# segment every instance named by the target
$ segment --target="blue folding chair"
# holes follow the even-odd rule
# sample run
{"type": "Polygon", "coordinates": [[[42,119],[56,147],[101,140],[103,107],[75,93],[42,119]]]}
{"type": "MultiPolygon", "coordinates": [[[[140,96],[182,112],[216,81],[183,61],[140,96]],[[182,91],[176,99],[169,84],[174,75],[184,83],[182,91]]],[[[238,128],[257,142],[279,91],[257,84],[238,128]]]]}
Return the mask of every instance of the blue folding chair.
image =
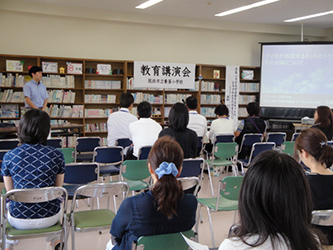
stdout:
{"type": "Polygon", "coordinates": [[[99,170],[98,164],[96,163],[69,163],[71,164],[66,164],[66,171],[64,177],[64,183],[66,183],[62,186],[67,190],[69,199],[70,198],[72,198],[77,188],[81,186],[98,180],[99,170]]]}
{"type": "Polygon", "coordinates": [[[62,148],[62,139],[60,138],[48,138],[46,144],[49,146],[51,146],[55,148],[62,148]]]}
{"type": "Polygon", "coordinates": [[[281,146],[286,140],[286,133],[284,132],[271,132],[267,133],[266,141],[269,142],[273,142],[275,143],[277,147],[281,147],[281,146]]]}
{"type": "Polygon", "coordinates": [[[263,140],[263,134],[259,133],[247,133],[249,134],[244,134],[239,150],[238,158],[242,159],[246,158],[250,154],[252,146],[255,143],[264,141],[263,140]]]}
{"type": "Polygon", "coordinates": [[[109,176],[118,175],[120,170],[120,165],[122,164],[123,160],[123,148],[120,146],[116,146],[112,147],[97,147],[94,149],[94,153],[93,162],[97,163],[99,166],[99,171],[100,175],[105,176],[109,176]]]}
{"type": "Polygon", "coordinates": [[[144,146],[139,149],[139,153],[138,160],[143,160],[148,159],[148,156],[152,147],[153,146],[144,146]]]}
{"type": "Polygon", "coordinates": [[[93,154],[95,147],[99,147],[100,145],[101,140],[100,137],[79,137],[76,139],[75,156],[75,162],[82,161],[86,161],[91,162],[93,159],[93,154]]]}
{"type": "Polygon", "coordinates": [[[16,148],[18,146],[19,142],[19,140],[17,139],[1,139],[0,142],[0,150],[7,149],[5,150],[10,150],[16,148]]]}
{"type": "Polygon", "coordinates": [[[248,159],[238,159],[237,162],[241,164],[242,170],[243,174],[244,173],[243,169],[244,167],[248,167],[252,161],[256,156],[262,152],[269,150],[274,150],[276,145],[275,144],[274,142],[260,142],[258,143],[254,143],[252,146],[252,148],[250,156],[248,159]]]}
{"type": "Polygon", "coordinates": [[[203,137],[199,136],[197,138],[197,156],[201,156],[202,155],[203,143],[203,137]]]}
{"type": "Polygon", "coordinates": [[[116,140],[116,144],[114,145],[119,146],[120,146],[124,148],[128,147],[129,146],[133,143],[129,138],[120,138],[116,140]]]}
{"type": "Polygon", "coordinates": [[[218,134],[214,136],[214,143],[213,143],[214,145],[218,143],[222,143],[235,142],[235,138],[234,134],[218,134]]]}
{"type": "Polygon", "coordinates": [[[295,141],[300,134],[301,133],[294,133],[293,132],[291,141],[295,141]]]}
{"type": "Polygon", "coordinates": [[[178,178],[178,179],[182,179],[182,182],[183,188],[187,193],[191,193],[195,195],[197,195],[200,186],[202,181],[203,175],[204,163],[204,159],[200,158],[197,158],[193,159],[184,159],[181,173],[178,178]],[[190,178],[194,177],[198,179],[198,183],[196,185],[196,180],[190,178]]]}

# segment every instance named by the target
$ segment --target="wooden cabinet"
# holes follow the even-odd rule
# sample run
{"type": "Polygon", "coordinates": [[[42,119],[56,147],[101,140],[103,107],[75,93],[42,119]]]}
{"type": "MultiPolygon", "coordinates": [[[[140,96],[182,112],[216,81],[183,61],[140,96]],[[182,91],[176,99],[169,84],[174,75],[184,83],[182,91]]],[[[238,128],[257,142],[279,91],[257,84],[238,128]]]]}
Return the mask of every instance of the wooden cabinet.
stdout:
{"type": "MultiPolygon", "coordinates": [[[[101,136],[105,141],[107,134],[107,121],[108,115],[119,107],[119,98],[122,93],[129,92],[135,96],[135,103],[132,113],[136,115],[136,106],[143,100],[149,101],[153,107],[153,118],[160,123],[167,123],[169,110],[174,103],[184,101],[188,96],[193,95],[198,99],[198,111],[210,120],[215,118],[214,109],[216,105],[224,101],[225,96],[226,66],[220,65],[213,65],[197,64],[196,68],[195,90],[177,89],[173,90],[155,89],[133,89],[134,61],[124,61],[70,58],[38,56],[0,55],[0,79],[1,97],[7,92],[16,93],[13,102],[7,100],[0,102],[1,105],[15,104],[18,108],[17,117],[6,118],[2,116],[0,120],[19,120],[24,106],[23,83],[29,80],[28,68],[35,65],[39,66],[57,64],[56,72],[43,72],[43,82],[46,86],[50,94],[48,109],[53,124],[66,122],[84,124],[83,136],[101,136]],[[21,73],[14,70],[7,70],[6,65],[7,60],[14,61],[21,61],[23,65],[21,73]],[[21,93],[21,99],[17,99],[21,93]]],[[[246,116],[244,109],[249,101],[258,100],[260,77],[260,67],[248,67],[240,66],[240,118],[246,116]]]]}

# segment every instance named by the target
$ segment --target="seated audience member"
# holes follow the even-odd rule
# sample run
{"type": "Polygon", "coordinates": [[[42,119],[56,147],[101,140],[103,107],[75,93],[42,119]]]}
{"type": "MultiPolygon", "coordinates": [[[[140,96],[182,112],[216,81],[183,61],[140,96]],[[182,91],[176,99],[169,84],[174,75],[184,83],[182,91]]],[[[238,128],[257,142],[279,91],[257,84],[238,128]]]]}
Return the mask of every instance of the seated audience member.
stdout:
{"type": "Polygon", "coordinates": [[[150,103],[143,101],[137,106],[137,110],[139,118],[139,120],[129,124],[129,129],[132,140],[134,145],[133,150],[129,150],[126,159],[136,159],[139,155],[139,151],[140,147],[145,146],[152,146],[158,138],[158,136],[162,129],[161,125],[157,123],[157,122],[150,118],[152,113],[152,108],[150,103]]]}
{"type": "Polygon", "coordinates": [[[148,157],[148,167],[154,182],[150,191],[125,199],[122,203],[112,223],[110,232],[115,242],[114,246],[109,240],[106,250],[115,249],[130,250],[133,242],[137,241],[140,236],[174,233],[190,230],[194,226],[197,204],[196,197],[191,194],[184,194],[182,187],[176,178],[180,174],[182,169],[183,155],[182,149],[178,143],[169,137],[165,136],[156,141],[148,157]]]}
{"type": "Polygon", "coordinates": [[[184,153],[184,158],[196,158],[197,142],[197,133],[192,130],[187,128],[188,123],[189,119],[189,114],[188,110],[184,104],[180,103],[175,103],[172,107],[169,113],[169,127],[164,129],[160,132],[159,137],[167,135],[175,139],[180,145],[184,153]]]}
{"type": "Polygon", "coordinates": [[[275,151],[265,151],[256,157],[246,173],[241,187],[239,201],[239,210],[240,224],[233,230],[234,234],[231,238],[224,240],[218,250],[253,249],[297,250],[305,249],[317,250],[322,249],[318,235],[311,226],[312,212],[312,204],[309,185],[302,167],[289,155],[275,151]]]}
{"type": "MultiPolygon", "coordinates": [[[[242,120],[238,126],[236,131],[235,132],[236,139],[235,141],[240,145],[241,145],[244,134],[249,133],[261,133],[264,135],[266,127],[266,125],[263,119],[259,118],[260,109],[259,104],[255,102],[248,103],[247,110],[247,111],[249,115],[247,119],[242,120]]],[[[251,151],[251,147],[242,146],[242,151],[238,154],[238,158],[243,159],[244,159],[249,156],[251,151]]]]}
{"type": "Polygon", "coordinates": [[[319,129],[326,135],[328,141],[332,140],[333,130],[333,117],[332,112],[330,108],[326,106],[318,106],[314,114],[315,124],[311,127],[319,129]]]}
{"type": "MultiPolygon", "coordinates": [[[[327,145],[327,139],[324,133],[316,128],[310,128],[312,129],[303,130],[296,140],[295,145],[295,158],[299,158],[311,171],[307,177],[309,181],[313,203],[313,210],[322,210],[333,209],[333,172],[329,168],[333,162],[333,148],[327,145]]],[[[333,227],[327,226],[316,226],[325,234],[327,235],[329,245],[333,245],[333,227]]]]}
{"type": "Polygon", "coordinates": [[[197,108],[198,102],[197,98],[193,96],[191,96],[186,99],[186,105],[189,111],[189,121],[187,127],[188,128],[196,132],[198,137],[203,137],[203,141],[206,141],[207,125],[207,121],[205,117],[197,112],[197,108]]]}
{"type": "MultiPolygon", "coordinates": [[[[38,109],[33,109],[26,112],[21,119],[18,128],[18,137],[21,145],[5,154],[3,158],[1,173],[4,177],[4,183],[7,192],[13,189],[40,188],[54,186],[62,186],[63,184],[65,169],[65,163],[63,153],[55,148],[46,145],[46,141],[50,130],[50,118],[46,112],[38,109]]],[[[18,229],[40,229],[52,226],[58,222],[60,218],[60,205],[59,200],[54,200],[49,202],[32,204],[25,204],[11,201],[9,207],[8,220],[11,225],[18,229]]]]}
{"type": "Polygon", "coordinates": [[[218,134],[234,134],[235,129],[234,120],[229,117],[229,111],[227,106],[223,104],[219,104],[215,109],[214,113],[215,113],[217,117],[218,118],[213,121],[212,120],[211,127],[209,133],[209,138],[212,143],[214,142],[214,136],[218,134]]]}
{"type": "Polygon", "coordinates": [[[108,146],[115,146],[117,139],[124,138],[130,138],[129,125],[131,123],[138,120],[135,116],[130,113],[130,111],[133,107],[134,99],[132,94],[130,93],[123,93],[120,97],[120,104],[121,108],[116,112],[110,114],[108,118],[107,124],[108,128],[108,135],[107,139],[108,143],[108,146]]]}

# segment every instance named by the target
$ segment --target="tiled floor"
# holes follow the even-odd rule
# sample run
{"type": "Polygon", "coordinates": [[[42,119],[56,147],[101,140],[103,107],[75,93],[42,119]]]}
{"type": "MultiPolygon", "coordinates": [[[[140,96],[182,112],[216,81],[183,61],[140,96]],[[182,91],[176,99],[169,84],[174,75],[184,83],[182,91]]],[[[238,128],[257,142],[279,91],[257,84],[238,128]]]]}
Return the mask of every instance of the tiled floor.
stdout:
{"type": "MultiPolygon", "coordinates": [[[[108,231],[105,231],[100,234],[96,231],[97,232],[76,233],[76,250],[86,250],[90,249],[99,250],[104,250],[106,244],[110,238],[110,235],[108,231]]],[[[233,222],[234,212],[220,212],[216,213],[212,213],[213,226],[214,230],[216,245],[217,246],[227,237],[228,231],[233,222]]],[[[22,240],[16,245],[14,247],[15,250],[20,250],[33,249],[40,250],[51,249],[48,245],[45,238],[38,238],[34,239],[28,239],[22,240]]],[[[207,212],[205,208],[202,208],[201,211],[203,223],[199,225],[199,242],[208,246],[212,247],[209,225],[207,217],[207,212]]],[[[201,198],[211,197],[211,191],[209,186],[208,177],[205,173],[201,189],[199,195],[200,199],[201,198]]],[[[213,182],[215,193],[217,188],[218,182],[218,177],[214,177],[213,182]]],[[[80,202],[80,209],[83,209],[87,205],[83,202],[80,202]]],[[[69,249],[71,249],[71,240],[69,240],[69,249]]],[[[221,175],[220,179],[223,177],[221,175]]]]}

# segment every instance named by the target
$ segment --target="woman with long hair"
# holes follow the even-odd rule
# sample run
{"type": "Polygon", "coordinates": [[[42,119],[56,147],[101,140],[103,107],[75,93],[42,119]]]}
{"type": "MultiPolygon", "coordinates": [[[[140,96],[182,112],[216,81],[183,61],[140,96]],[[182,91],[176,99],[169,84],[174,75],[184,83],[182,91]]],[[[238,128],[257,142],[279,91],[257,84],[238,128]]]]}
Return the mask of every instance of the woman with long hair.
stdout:
{"type": "MultiPolygon", "coordinates": [[[[333,162],[333,148],[327,144],[327,139],[324,133],[315,128],[309,128],[311,129],[303,130],[297,138],[295,144],[295,158],[299,158],[311,171],[307,176],[310,185],[313,202],[313,210],[320,210],[333,209],[333,172],[329,169],[333,162]]],[[[333,245],[333,227],[327,226],[315,226],[318,228],[325,234],[327,235],[329,245],[333,245]]]]}
{"type": "Polygon", "coordinates": [[[169,137],[165,136],[157,140],[153,146],[148,157],[148,167],[154,183],[150,191],[125,199],[122,203],[112,223],[110,232],[114,243],[109,242],[106,249],[117,249],[130,250],[134,241],[137,241],[140,236],[172,233],[190,230],[194,226],[197,203],[196,197],[191,194],[184,194],[182,187],[176,177],[180,175],[182,169],[183,157],[183,152],[179,144],[169,137]]]}
{"type": "Polygon", "coordinates": [[[332,140],[333,132],[333,117],[331,109],[327,106],[318,106],[314,114],[315,124],[311,127],[321,130],[326,136],[328,141],[332,140]]]}
{"type": "Polygon", "coordinates": [[[182,103],[175,103],[171,108],[169,115],[169,127],[165,129],[160,132],[159,137],[167,135],[175,139],[180,145],[184,153],[184,158],[194,158],[198,155],[196,154],[197,146],[197,136],[196,132],[192,130],[187,128],[189,120],[189,113],[187,107],[182,103]]]}
{"type": "Polygon", "coordinates": [[[311,226],[312,210],[312,204],[309,185],[302,167],[289,155],[275,151],[266,151],[257,156],[249,168],[244,178],[240,192],[239,203],[239,207],[240,225],[236,228],[234,237],[225,240],[220,246],[219,250],[250,249],[301,250],[315,250],[322,249],[318,238],[311,226]]]}

